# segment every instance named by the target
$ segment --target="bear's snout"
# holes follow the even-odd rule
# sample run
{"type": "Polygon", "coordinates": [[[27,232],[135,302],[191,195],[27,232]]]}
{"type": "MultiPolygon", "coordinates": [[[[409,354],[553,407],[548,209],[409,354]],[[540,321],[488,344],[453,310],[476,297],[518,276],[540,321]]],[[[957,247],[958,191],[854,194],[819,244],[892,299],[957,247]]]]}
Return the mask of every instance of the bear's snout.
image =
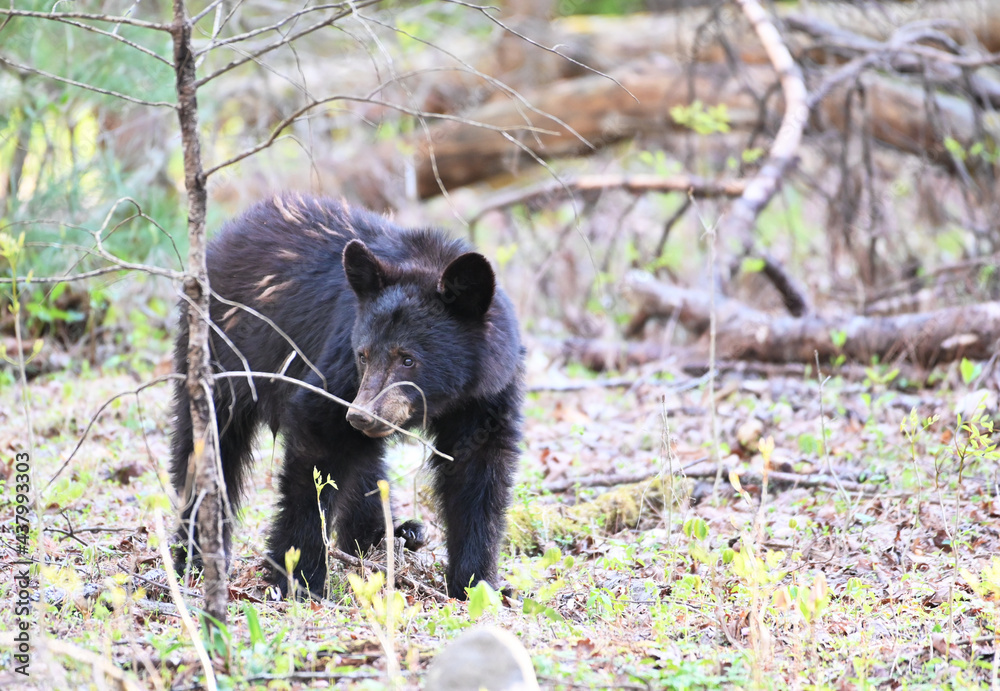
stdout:
{"type": "Polygon", "coordinates": [[[371,399],[366,399],[360,395],[352,402],[353,407],[348,410],[346,418],[349,424],[357,430],[372,438],[380,438],[389,436],[397,430],[382,421],[384,420],[398,427],[407,427],[413,412],[409,402],[394,389],[390,389],[371,399]]]}
{"type": "Polygon", "coordinates": [[[352,408],[348,410],[347,419],[350,425],[367,436],[375,438],[387,436],[395,430],[374,418],[368,411],[357,408],[352,408]]]}

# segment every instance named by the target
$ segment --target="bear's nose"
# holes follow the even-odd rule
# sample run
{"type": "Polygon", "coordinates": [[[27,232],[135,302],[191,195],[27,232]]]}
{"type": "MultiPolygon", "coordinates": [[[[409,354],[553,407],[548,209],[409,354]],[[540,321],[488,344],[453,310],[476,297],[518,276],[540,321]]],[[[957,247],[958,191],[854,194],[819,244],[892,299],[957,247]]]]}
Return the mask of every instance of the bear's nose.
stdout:
{"type": "Polygon", "coordinates": [[[352,427],[362,432],[370,429],[378,424],[376,420],[366,411],[356,408],[350,408],[347,414],[347,420],[352,427]]]}

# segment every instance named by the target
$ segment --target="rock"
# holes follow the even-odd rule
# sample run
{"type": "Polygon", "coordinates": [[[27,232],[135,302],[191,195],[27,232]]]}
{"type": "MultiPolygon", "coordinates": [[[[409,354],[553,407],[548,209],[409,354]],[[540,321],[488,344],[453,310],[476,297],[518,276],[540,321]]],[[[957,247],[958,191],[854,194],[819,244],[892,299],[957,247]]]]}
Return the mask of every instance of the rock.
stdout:
{"type": "Polygon", "coordinates": [[[739,426],[736,433],[738,443],[744,448],[753,451],[757,451],[757,445],[764,431],[764,425],[762,421],[755,417],[750,417],[739,426]]]}
{"type": "Polygon", "coordinates": [[[432,660],[425,678],[423,688],[428,691],[540,691],[530,659],[523,645],[509,632],[493,627],[479,627],[466,632],[450,643],[432,660]]]}

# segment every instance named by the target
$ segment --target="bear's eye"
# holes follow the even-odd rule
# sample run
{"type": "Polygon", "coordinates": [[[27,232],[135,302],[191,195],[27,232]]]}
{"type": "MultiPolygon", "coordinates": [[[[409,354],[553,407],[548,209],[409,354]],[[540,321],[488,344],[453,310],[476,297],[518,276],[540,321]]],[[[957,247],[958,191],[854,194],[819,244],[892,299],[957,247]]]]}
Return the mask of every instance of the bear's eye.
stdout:
{"type": "Polygon", "coordinates": [[[361,365],[366,365],[367,363],[367,358],[365,354],[359,352],[357,358],[358,356],[358,360],[361,365]]]}
{"type": "Polygon", "coordinates": [[[410,368],[414,366],[414,359],[408,356],[404,356],[402,360],[403,367],[410,368]]]}

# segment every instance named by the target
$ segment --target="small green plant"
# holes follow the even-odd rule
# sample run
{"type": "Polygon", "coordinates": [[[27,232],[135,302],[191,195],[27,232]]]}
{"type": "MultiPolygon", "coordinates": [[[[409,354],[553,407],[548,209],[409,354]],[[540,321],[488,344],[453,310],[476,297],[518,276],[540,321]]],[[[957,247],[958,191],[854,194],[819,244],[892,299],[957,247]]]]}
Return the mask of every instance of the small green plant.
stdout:
{"type": "Polygon", "coordinates": [[[870,427],[875,437],[876,448],[881,451],[884,440],[884,434],[877,424],[877,413],[889,404],[897,396],[894,391],[887,390],[889,386],[899,375],[899,368],[890,369],[874,363],[871,367],[865,368],[866,379],[863,384],[868,390],[860,394],[861,399],[869,410],[869,417],[867,423],[870,427]]]}
{"type": "Polygon", "coordinates": [[[294,547],[290,547],[286,552],[284,556],[285,568],[289,583],[288,588],[289,595],[294,599],[296,595],[296,590],[298,586],[298,582],[294,577],[294,571],[301,558],[301,549],[294,547]]]}
{"type": "Polygon", "coordinates": [[[202,642],[206,651],[217,659],[229,661],[232,648],[232,637],[228,626],[202,611],[199,617],[201,621],[202,642]]]}
{"type": "MultiPolygon", "coordinates": [[[[1000,453],[997,449],[997,443],[993,441],[994,435],[994,423],[984,412],[985,400],[982,400],[971,418],[964,422],[961,415],[957,415],[957,430],[953,437],[956,471],[954,476],[957,483],[960,487],[965,473],[973,463],[987,463],[989,468],[1000,462],[1000,453]]],[[[940,456],[935,459],[935,468],[940,478],[941,469],[940,456]]]]}
{"type": "Polygon", "coordinates": [[[255,676],[263,674],[285,673],[291,670],[291,662],[288,655],[281,655],[281,648],[289,628],[285,627],[281,628],[268,640],[261,625],[257,610],[252,603],[244,601],[242,605],[242,611],[246,618],[249,638],[249,646],[239,648],[239,660],[244,676],[255,676]]]}
{"type": "MultiPolygon", "coordinates": [[[[314,467],[313,472],[313,478],[316,489],[316,497],[317,505],[321,521],[321,534],[326,549],[323,553],[327,555],[327,573],[330,572],[329,554],[330,540],[330,532],[327,527],[326,514],[321,499],[323,489],[329,486],[333,492],[339,488],[330,475],[324,480],[318,468],[314,467]]],[[[328,583],[324,583],[324,593],[327,593],[328,587],[328,583]]]]}
{"type": "Polygon", "coordinates": [[[72,323],[83,321],[87,316],[78,310],[64,310],[57,307],[56,303],[58,299],[66,290],[68,284],[64,282],[55,285],[47,295],[42,291],[33,292],[25,306],[28,313],[27,329],[29,333],[39,333],[43,329],[59,322],[72,323]]]}
{"type": "Polygon", "coordinates": [[[678,105],[670,109],[671,118],[680,126],[689,128],[698,134],[705,135],[717,133],[726,133],[730,131],[730,120],[727,107],[725,103],[707,107],[698,99],[687,105],[678,105]]]}
{"type": "Polygon", "coordinates": [[[470,616],[473,620],[477,620],[485,613],[489,613],[494,614],[498,612],[502,603],[500,594],[496,591],[485,581],[481,581],[474,586],[466,589],[468,597],[468,611],[470,616]]]}
{"type": "Polygon", "coordinates": [[[831,364],[836,368],[844,364],[846,360],[846,355],[842,351],[847,341],[847,334],[846,330],[841,329],[839,330],[831,330],[830,335],[830,339],[832,344],[838,353],[833,359],[831,364]]]}
{"type": "Polygon", "coordinates": [[[509,243],[496,248],[494,255],[500,270],[503,271],[507,264],[516,256],[518,249],[518,243],[509,243]]]}
{"type": "Polygon", "coordinates": [[[944,141],[944,145],[947,151],[956,159],[964,162],[976,159],[988,165],[994,165],[1000,162],[1000,150],[995,143],[974,142],[967,148],[954,138],[950,137],[946,137],[944,141]]]}
{"type": "Polygon", "coordinates": [[[765,150],[760,147],[753,147],[755,148],[745,149],[741,154],[741,158],[744,163],[749,164],[754,164],[764,156],[765,150]]]}
{"type": "Polygon", "coordinates": [[[974,363],[967,358],[963,358],[960,364],[960,371],[963,382],[968,386],[972,384],[979,377],[983,370],[983,366],[982,363],[974,363]]]}
{"type": "MultiPolygon", "coordinates": [[[[18,269],[19,261],[24,249],[25,235],[23,231],[16,239],[6,233],[0,233],[0,254],[8,263],[11,271],[10,296],[11,303],[10,308],[14,321],[16,337],[20,353],[20,345],[22,337],[20,322],[21,313],[20,294],[18,288],[18,269]]],[[[31,355],[26,358],[20,357],[16,359],[8,357],[5,343],[0,343],[0,356],[13,366],[18,367],[29,362],[37,356],[44,344],[41,339],[36,339],[33,344],[31,355]]],[[[29,270],[29,282],[32,272],[29,270]]]]}
{"type": "Polygon", "coordinates": [[[587,612],[593,617],[606,619],[611,618],[616,619],[623,614],[627,603],[622,601],[622,599],[613,592],[607,588],[601,587],[591,589],[586,601],[587,612]]]}
{"type": "MultiPolygon", "coordinates": [[[[986,628],[992,629],[992,637],[995,643],[1000,637],[1000,557],[993,556],[989,564],[976,574],[965,568],[960,569],[961,576],[971,589],[978,600],[977,606],[985,612],[992,608],[993,618],[992,625],[986,628]]],[[[995,656],[991,669],[991,688],[997,688],[1000,681],[1000,663],[995,656]]]]}
{"type": "Polygon", "coordinates": [[[847,339],[847,331],[842,329],[840,330],[832,330],[830,333],[830,339],[835,348],[841,350],[845,346],[847,339]]]}
{"type": "Polygon", "coordinates": [[[564,557],[557,547],[549,547],[542,556],[534,559],[522,556],[520,564],[512,568],[509,578],[511,585],[520,592],[531,593],[533,597],[524,597],[522,610],[524,614],[535,616],[544,616],[553,621],[563,621],[563,617],[552,607],[548,604],[559,590],[563,589],[566,584],[565,574],[571,571],[575,563],[575,558],[571,555],[564,557]]]}
{"type": "Polygon", "coordinates": [[[638,153],[638,158],[641,163],[651,169],[654,174],[661,175],[667,175],[677,172],[679,168],[678,164],[669,159],[664,151],[660,150],[652,151],[645,150],[638,153]]]}
{"type": "Polygon", "coordinates": [[[357,603],[363,612],[385,652],[391,685],[395,687],[399,678],[398,662],[394,653],[394,640],[397,628],[409,621],[420,611],[418,606],[408,607],[404,595],[397,590],[386,588],[386,577],[381,571],[377,571],[364,578],[354,573],[348,574],[348,581],[357,603]]]}
{"type": "Polygon", "coordinates": [[[708,526],[704,519],[697,517],[693,517],[684,521],[682,528],[682,532],[689,540],[688,547],[688,551],[692,558],[701,563],[708,564],[713,561],[713,557],[702,543],[706,540],[708,533],[708,526]]]}
{"type": "Polygon", "coordinates": [[[740,271],[743,273],[759,273],[765,268],[766,264],[764,260],[758,257],[747,257],[742,260],[740,271]]]}

